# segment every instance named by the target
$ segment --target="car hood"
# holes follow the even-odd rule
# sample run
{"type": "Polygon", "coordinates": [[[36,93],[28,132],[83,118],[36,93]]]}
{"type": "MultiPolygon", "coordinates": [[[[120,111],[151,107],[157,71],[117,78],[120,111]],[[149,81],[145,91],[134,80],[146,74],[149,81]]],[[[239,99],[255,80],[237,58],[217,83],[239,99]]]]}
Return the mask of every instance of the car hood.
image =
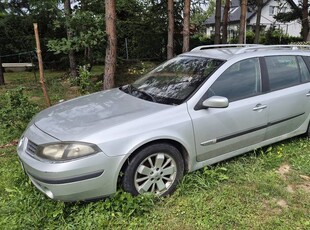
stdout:
{"type": "Polygon", "coordinates": [[[34,119],[35,125],[44,132],[60,140],[82,140],[89,135],[93,135],[97,132],[102,132],[102,130],[111,128],[140,118],[163,110],[168,108],[171,106],[151,102],[140,99],[127,94],[118,89],[112,89],[81,97],[53,106],[39,113],[34,119]]]}

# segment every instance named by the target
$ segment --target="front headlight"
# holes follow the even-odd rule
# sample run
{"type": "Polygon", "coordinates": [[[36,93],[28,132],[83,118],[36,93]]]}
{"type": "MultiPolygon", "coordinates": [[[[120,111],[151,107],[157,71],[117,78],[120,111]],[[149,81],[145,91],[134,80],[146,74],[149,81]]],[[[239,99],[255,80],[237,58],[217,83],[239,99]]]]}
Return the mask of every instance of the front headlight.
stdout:
{"type": "Polygon", "coordinates": [[[40,157],[56,161],[60,161],[69,160],[77,158],[86,156],[100,152],[100,150],[96,145],[88,143],[72,142],[62,142],[58,143],[52,143],[38,146],[38,148],[36,154],[40,157]]]}

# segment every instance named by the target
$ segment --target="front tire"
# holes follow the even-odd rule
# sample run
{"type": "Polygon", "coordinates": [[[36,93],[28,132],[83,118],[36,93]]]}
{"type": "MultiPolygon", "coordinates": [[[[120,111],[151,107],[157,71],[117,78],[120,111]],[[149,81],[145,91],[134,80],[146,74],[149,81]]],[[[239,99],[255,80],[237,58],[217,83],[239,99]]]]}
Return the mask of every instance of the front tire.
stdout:
{"type": "Polygon", "coordinates": [[[164,196],[172,194],[175,190],[184,173],[184,161],[178,149],[171,145],[163,143],[164,144],[154,144],[146,147],[139,151],[129,162],[125,170],[122,180],[122,185],[124,190],[134,195],[142,194],[148,192],[154,193],[159,196],[164,196]]]}

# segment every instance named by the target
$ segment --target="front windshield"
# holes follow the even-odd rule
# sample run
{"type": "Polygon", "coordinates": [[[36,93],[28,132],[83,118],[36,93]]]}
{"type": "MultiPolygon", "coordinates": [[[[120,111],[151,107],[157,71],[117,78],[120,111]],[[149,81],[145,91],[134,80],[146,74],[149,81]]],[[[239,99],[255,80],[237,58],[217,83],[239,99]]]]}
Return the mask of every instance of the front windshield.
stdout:
{"type": "Polygon", "coordinates": [[[180,104],[194,92],[224,61],[215,59],[207,58],[183,56],[179,56],[164,63],[156,68],[155,69],[136,81],[131,85],[126,86],[127,92],[135,96],[148,100],[160,103],[169,104],[180,104]]]}

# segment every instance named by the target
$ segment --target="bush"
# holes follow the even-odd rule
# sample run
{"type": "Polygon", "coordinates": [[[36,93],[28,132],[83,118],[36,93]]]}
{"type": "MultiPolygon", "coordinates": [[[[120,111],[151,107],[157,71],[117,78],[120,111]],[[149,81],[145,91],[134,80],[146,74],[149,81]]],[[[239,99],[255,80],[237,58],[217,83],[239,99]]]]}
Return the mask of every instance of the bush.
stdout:
{"type": "Polygon", "coordinates": [[[192,49],[198,46],[206,45],[210,45],[214,44],[214,36],[208,37],[203,34],[196,34],[198,35],[194,35],[190,37],[190,46],[191,46],[190,48],[192,49]]]}
{"type": "Polygon", "coordinates": [[[260,42],[261,44],[270,45],[285,44],[289,44],[293,42],[298,42],[302,41],[302,38],[300,37],[293,37],[282,33],[282,31],[275,29],[270,29],[266,31],[266,33],[260,35],[260,42]]]}
{"type": "Polygon", "coordinates": [[[30,102],[27,97],[23,93],[23,88],[20,88],[12,90],[7,91],[4,95],[1,95],[0,102],[0,142],[4,143],[10,141],[19,137],[26,127],[29,121],[30,121],[34,114],[38,112],[38,107],[30,102]]]}
{"type": "Polygon", "coordinates": [[[84,66],[79,66],[78,73],[78,77],[76,78],[71,78],[70,81],[72,85],[74,85],[78,86],[79,92],[83,95],[84,95],[96,92],[101,90],[102,86],[102,80],[98,80],[102,78],[101,76],[92,76],[92,74],[90,72],[90,66],[88,65],[82,65],[84,66]]]}

